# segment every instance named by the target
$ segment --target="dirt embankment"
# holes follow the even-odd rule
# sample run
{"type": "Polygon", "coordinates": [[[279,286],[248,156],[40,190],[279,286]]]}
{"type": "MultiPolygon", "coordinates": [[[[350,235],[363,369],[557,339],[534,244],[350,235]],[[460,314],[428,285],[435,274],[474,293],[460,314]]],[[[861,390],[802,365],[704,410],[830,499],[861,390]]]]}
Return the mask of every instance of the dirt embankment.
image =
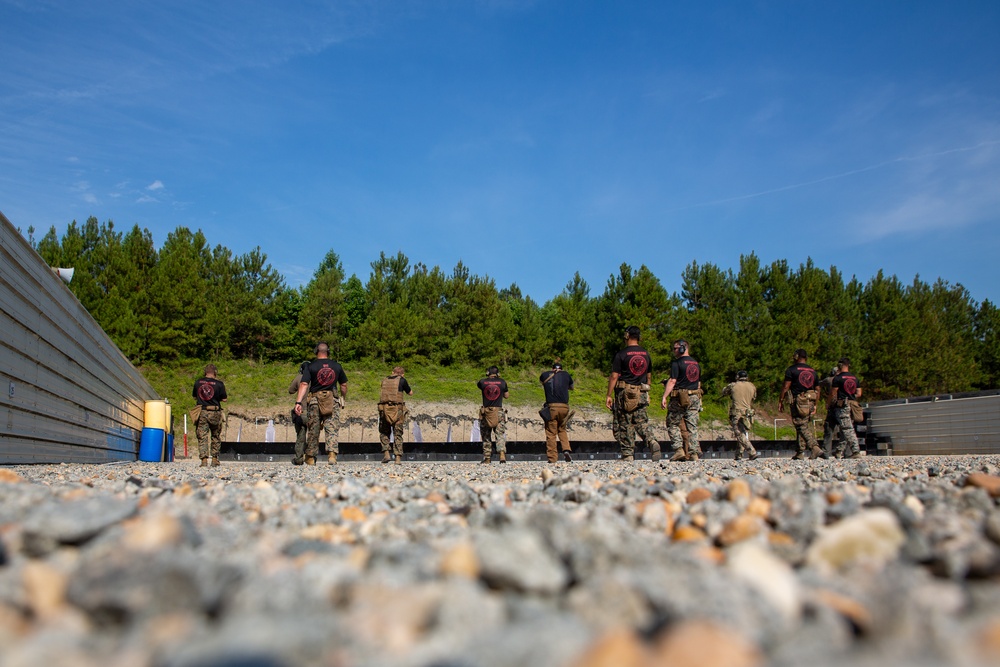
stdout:
{"type": "MultiPolygon", "coordinates": [[[[411,442],[466,442],[474,440],[477,425],[479,406],[471,402],[440,403],[417,401],[408,401],[410,415],[407,440],[411,442]]],[[[279,442],[293,442],[295,437],[294,429],[288,411],[249,409],[232,406],[227,409],[227,421],[223,438],[227,442],[264,442],[269,420],[274,420],[275,440],[279,442]]],[[[374,404],[353,404],[349,401],[341,412],[339,441],[344,442],[378,442],[377,413],[374,404]]],[[[575,413],[569,427],[570,439],[594,441],[613,441],[610,411],[592,408],[571,406],[575,413]]],[[[507,407],[507,436],[510,441],[544,440],[543,424],[538,414],[538,407],[511,407],[507,407]]],[[[701,423],[700,440],[730,439],[731,435],[727,425],[714,421],[701,423]]],[[[665,412],[654,407],[649,413],[658,439],[666,441],[665,412]]]]}

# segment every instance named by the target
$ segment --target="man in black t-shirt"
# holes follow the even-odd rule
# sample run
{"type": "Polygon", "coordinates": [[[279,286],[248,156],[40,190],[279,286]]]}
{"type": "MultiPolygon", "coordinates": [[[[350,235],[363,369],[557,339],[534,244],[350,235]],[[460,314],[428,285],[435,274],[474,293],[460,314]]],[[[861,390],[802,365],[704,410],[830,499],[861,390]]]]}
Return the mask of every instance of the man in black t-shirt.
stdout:
{"type": "Polygon", "coordinates": [[[566,462],[572,461],[570,444],[567,429],[570,413],[568,405],[569,393],[573,388],[573,378],[569,373],[563,370],[561,362],[557,361],[553,363],[552,370],[542,373],[540,378],[545,394],[546,404],[542,411],[548,410],[548,419],[543,418],[545,422],[546,446],[546,454],[548,463],[554,463],[558,460],[557,437],[562,447],[563,457],[566,462]]]}
{"type": "Polygon", "coordinates": [[[663,381],[665,387],[661,405],[668,410],[667,424],[673,452],[670,461],[697,461],[701,453],[698,435],[702,391],[700,381],[700,364],[689,355],[689,343],[681,338],[672,345],[674,360],[671,364],[669,378],[663,381]],[[685,425],[688,433],[690,454],[685,454],[683,435],[680,426],[682,421],[685,425]]]}
{"type": "Polygon", "coordinates": [[[221,447],[221,432],[223,421],[221,402],[226,401],[228,397],[225,384],[216,377],[218,368],[213,364],[208,364],[204,370],[204,376],[195,382],[192,393],[200,412],[195,424],[196,435],[198,442],[201,467],[209,467],[209,456],[211,456],[211,466],[220,466],[219,455],[221,447]]]}
{"type": "Polygon", "coordinates": [[[839,436],[838,451],[842,451],[844,458],[856,458],[861,455],[859,443],[852,418],[850,403],[860,398],[862,393],[857,377],[850,371],[850,360],[845,357],[839,360],[840,373],[833,378],[828,400],[834,406],[835,414],[839,428],[839,436]]]}
{"type": "Polygon", "coordinates": [[[790,416],[797,435],[797,452],[792,458],[796,460],[804,459],[807,447],[811,453],[810,458],[827,458],[826,453],[818,446],[812,423],[812,418],[816,411],[817,395],[816,387],[818,378],[815,370],[807,364],[807,352],[800,347],[793,353],[793,364],[785,370],[784,383],[779,398],[779,412],[784,412],[785,399],[790,394],[790,416]]]}
{"type": "Polygon", "coordinates": [[[324,427],[329,464],[336,464],[339,451],[338,437],[340,421],[339,417],[342,404],[347,392],[347,380],[345,372],[339,363],[329,359],[329,345],[322,341],[315,348],[316,358],[301,367],[302,375],[295,407],[296,414],[301,415],[305,404],[306,423],[305,465],[315,465],[319,450],[319,436],[320,426],[324,427]]]}
{"type": "Polygon", "coordinates": [[[506,381],[499,377],[499,370],[497,366],[491,366],[488,370],[488,376],[477,383],[477,387],[482,391],[482,405],[479,415],[480,432],[483,445],[483,464],[489,464],[491,460],[491,448],[494,440],[500,463],[506,463],[506,441],[505,437],[506,425],[506,412],[503,407],[503,398],[510,398],[506,381]]]}
{"type": "Polygon", "coordinates": [[[637,326],[630,326],[624,331],[625,347],[617,353],[613,359],[606,397],[606,406],[613,411],[612,431],[619,445],[623,461],[634,461],[636,436],[641,437],[650,450],[653,462],[661,459],[661,450],[649,424],[647,409],[649,402],[649,379],[651,368],[651,359],[647,351],[639,345],[640,331],[637,326]]]}

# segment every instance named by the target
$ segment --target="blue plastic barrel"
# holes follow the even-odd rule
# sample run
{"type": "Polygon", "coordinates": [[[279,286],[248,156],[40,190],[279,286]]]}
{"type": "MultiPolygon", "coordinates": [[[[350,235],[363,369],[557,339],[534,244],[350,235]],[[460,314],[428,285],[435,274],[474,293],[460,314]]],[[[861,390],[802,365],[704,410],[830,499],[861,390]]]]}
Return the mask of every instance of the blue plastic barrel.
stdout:
{"type": "Polygon", "coordinates": [[[141,432],[140,444],[138,457],[140,461],[155,462],[160,462],[164,461],[166,439],[164,430],[155,428],[144,427],[141,432]]]}
{"type": "Polygon", "coordinates": [[[166,436],[167,441],[166,452],[167,456],[166,460],[170,462],[174,462],[174,434],[169,432],[166,436]]]}

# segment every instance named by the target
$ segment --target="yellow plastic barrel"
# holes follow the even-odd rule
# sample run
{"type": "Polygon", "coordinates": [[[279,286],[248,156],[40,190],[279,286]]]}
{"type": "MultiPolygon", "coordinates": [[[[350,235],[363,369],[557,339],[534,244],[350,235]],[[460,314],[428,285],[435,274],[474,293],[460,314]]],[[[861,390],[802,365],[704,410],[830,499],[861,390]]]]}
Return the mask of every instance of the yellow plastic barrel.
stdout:
{"type": "Polygon", "coordinates": [[[165,407],[166,412],[165,417],[165,431],[168,435],[172,434],[173,430],[172,425],[172,409],[171,405],[167,399],[165,407]]]}
{"type": "Polygon", "coordinates": [[[151,400],[145,402],[144,427],[152,429],[157,429],[161,431],[167,431],[168,406],[166,400],[151,400]]]}

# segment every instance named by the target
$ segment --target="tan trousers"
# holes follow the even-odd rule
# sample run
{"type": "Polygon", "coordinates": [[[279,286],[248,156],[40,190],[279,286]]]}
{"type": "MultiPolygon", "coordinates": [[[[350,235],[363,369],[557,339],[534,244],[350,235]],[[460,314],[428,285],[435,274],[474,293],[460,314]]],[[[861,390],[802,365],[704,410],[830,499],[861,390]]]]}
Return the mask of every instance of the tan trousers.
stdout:
{"type": "Polygon", "coordinates": [[[572,452],[570,445],[566,426],[569,412],[568,404],[554,403],[548,403],[551,419],[545,423],[546,445],[546,455],[549,463],[554,463],[558,461],[557,437],[561,443],[563,452],[572,452]]]}

